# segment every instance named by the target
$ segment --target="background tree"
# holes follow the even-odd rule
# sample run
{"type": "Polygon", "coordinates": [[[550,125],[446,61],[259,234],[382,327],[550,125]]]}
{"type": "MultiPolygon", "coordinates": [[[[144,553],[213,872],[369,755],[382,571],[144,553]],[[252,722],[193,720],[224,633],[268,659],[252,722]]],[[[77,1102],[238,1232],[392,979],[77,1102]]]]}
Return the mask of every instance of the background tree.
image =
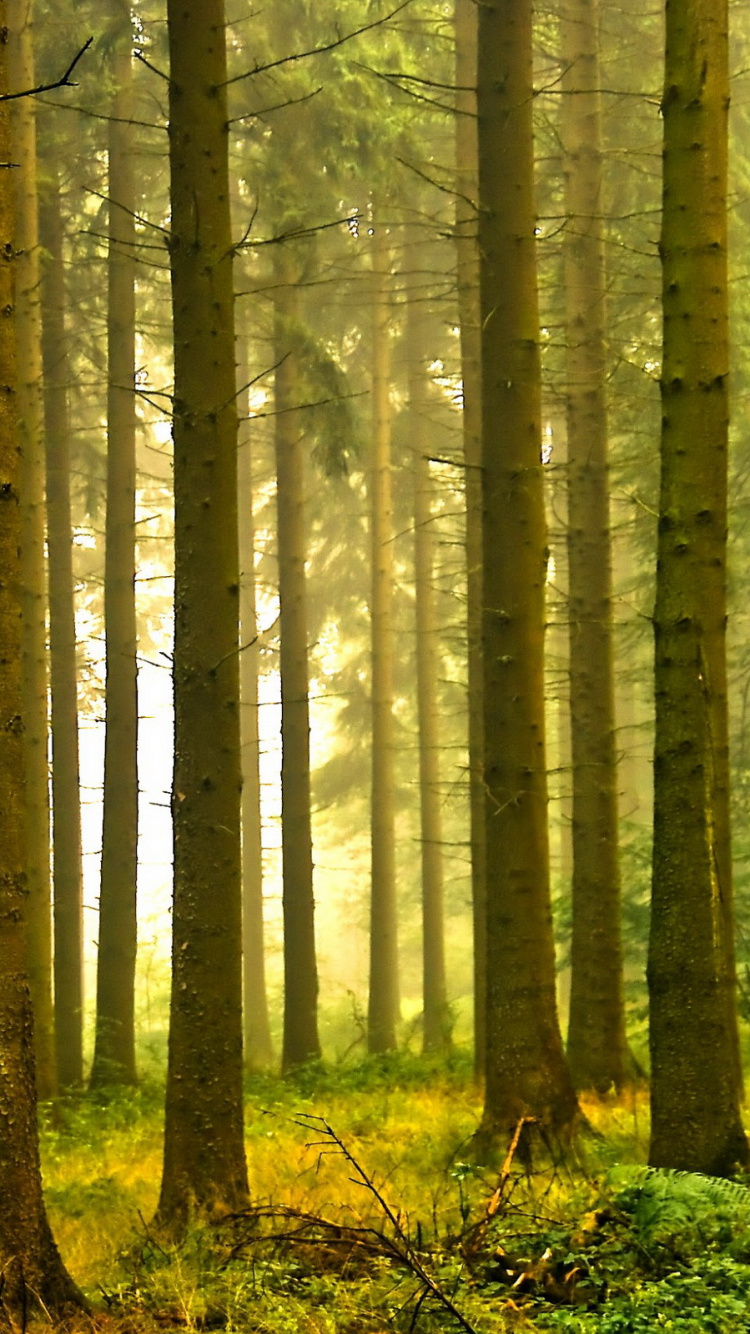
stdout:
{"type": "Polygon", "coordinates": [[[390,368],[390,285],[391,263],[383,202],[373,209],[372,242],[372,459],[369,477],[371,560],[371,592],[370,597],[372,724],[370,975],[368,1011],[368,1050],[374,1054],[396,1047],[396,1027],[399,1015],[395,841],[394,729],[393,710],[393,635],[392,612],[393,585],[390,368]]]}
{"type": "Polygon", "coordinates": [[[276,248],[274,269],[275,407],[275,440],[277,491],[282,733],[282,830],[285,988],[282,1066],[284,1070],[321,1055],[317,1024],[318,983],[315,950],[310,778],[308,627],[306,582],[305,459],[307,440],[301,408],[304,349],[300,345],[299,288],[302,276],[295,250],[282,241],[276,248]]]}
{"type": "Polygon", "coordinates": [[[107,486],[104,594],[106,652],[104,793],[98,959],[96,1035],[91,1084],[134,1083],[136,1079],[134,996],[137,935],[136,902],[138,810],[137,734],[138,730],[135,581],[136,431],[135,362],[136,191],[132,124],[134,116],[131,15],[129,6],[113,2],[110,32],[111,50],[109,72],[114,85],[108,123],[107,486]]]}
{"type": "Polygon", "coordinates": [[[606,328],[601,132],[598,9],[595,0],[571,0],[561,14],[563,71],[561,130],[564,152],[566,225],[564,247],[566,326],[566,409],[567,425],[570,717],[572,740],[572,920],[570,1012],[567,1053],[575,1087],[603,1093],[622,1086],[625,1072],[625,1028],[622,988],[618,806],[612,630],[612,595],[609,505],[606,328]]]}
{"type": "Polygon", "coordinates": [[[69,404],[70,370],[66,324],[67,295],[65,282],[64,225],[62,212],[60,171],[51,142],[45,155],[45,182],[40,213],[40,236],[46,256],[42,269],[44,404],[46,471],[52,757],[55,1036],[57,1079],[61,1090],[79,1089],[83,1082],[83,908],[75,606],[71,504],[71,433],[69,404]]]}

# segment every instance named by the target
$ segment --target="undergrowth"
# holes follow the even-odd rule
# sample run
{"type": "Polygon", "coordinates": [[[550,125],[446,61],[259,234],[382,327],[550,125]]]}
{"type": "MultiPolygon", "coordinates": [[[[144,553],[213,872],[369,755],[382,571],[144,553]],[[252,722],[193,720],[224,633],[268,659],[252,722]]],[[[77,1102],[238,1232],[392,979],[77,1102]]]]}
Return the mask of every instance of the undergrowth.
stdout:
{"type": "Polygon", "coordinates": [[[486,1334],[509,1330],[557,1331],[561,1334],[640,1334],[659,1329],[679,1334],[730,1334],[750,1330],[750,1193],[745,1186],[682,1174],[656,1173],[643,1167],[648,1133],[645,1099],[585,1108],[593,1130],[564,1155],[542,1142],[532,1125],[532,1166],[523,1168],[513,1143],[492,1167],[474,1161],[472,1138],[480,1111],[466,1059],[459,1055],[446,1064],[405,1056],[375,1060],[358,1067],[308,1068],[289,1080],[253,1076],[247,1088],[247,1148],[253,1207],[216,1225],[195,1226],[181,1247],[168,1246],[151,1230],[161,1171],[161,1089],[153,1083],[107,1099],[86,1098],[60,1109],[43,1124],[44,1170],[50,1216],[65,1259],[93,1302],[136,1329],[258,1331],[273,1334],[372,1334],[451,1331],[486,1334]]]}

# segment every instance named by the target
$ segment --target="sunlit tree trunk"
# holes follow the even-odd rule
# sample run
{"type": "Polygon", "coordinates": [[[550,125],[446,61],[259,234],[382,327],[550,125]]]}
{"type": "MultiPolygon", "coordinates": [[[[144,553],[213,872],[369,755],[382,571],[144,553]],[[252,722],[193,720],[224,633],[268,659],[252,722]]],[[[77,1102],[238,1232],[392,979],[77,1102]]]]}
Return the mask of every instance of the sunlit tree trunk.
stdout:
{"type": "Polygon", "coordinates": [[[317,1026],[318,979],[315,953],[309,735],[307,603],[305,573],[306,548],[304,460],[309,444],[304,435],[302,415],[298,409],[301,401],[300,358],[298,347],[299,301],[298,274],[294,259],[279,245],[276,254],[275,281],[275,336],[277,369],[275,379],[275,446],[276,450],[280,621],[280,662],[282,722],[282,835],[285,991],[282,1066],[284,1070],[321,1055],[317,1026]]]}
{"type": "Polygon", "coordinates": [[[108,294],[108,407],[106,533],[104,594],[106,661],[104,795],[98,956],[96,1033],[91,1086],[136,1082],[134,997],[136,954],[136,892],[138,801],[137,736],[138,726],[135,584],[136,415],[135,410],[135,179],[132,140],[133,103],[130,7],[118,3],[113,12],[111,71],[115,87],[108,124],[109,216],[108,294]]]}
{"type": "Polygon", "coordinates": [[[393,585],[390,368],[389,324],[390,258],[387,230],[376,212],[373,223],[372,252],[373,308],[372,331],[372,462],[370,472],[371,591],[372,745],[370,972],[368,1015],[368,1049],[372,1054],[395,1049],[399,1007],[395,849],[395,816],[392,589],[393,585]]]}
{"type": "Polygon", "coordinates": [[[170,159],[172,222],[170,240],[175,361],[173,426],[175,465],[175,700],[173,965],[166,1101],[164,1168],[156,1222],[166,1231],[179,1235],[192,1211],[212,1216],[245,1204],[249,1190],[243,1140],[239,664],[239,573],[237,539],[237,428],[231,235],[227,151],[225,18],[222,0],[170,0],[168,11],[170,62],[170,159]]]}
{"type": "Polygon", "coordinates": [[[474,948],[474,1022],[475,1072],[483,1078],[485,1059],[486,957],[486,894],[484,793],[483,686],[481,653],[482,575],[481,401],[481,366],[477,192],[477,123],[476,119],[477,7],[473,0],[455,0],[455,44],[456,116],[455,121],[457,278],[460,330],[466,511],[469,765],[471,865],[474,948]]]}
{"type": "Polygon", "coordinates": [[[47,182],[40,214],[40,236],[47,257],[42,267],[44,399],[49,576],[54,912],[54,985],[56,1062],[59,1087],[64,1091],[80,1087],[83,1082],[83,952],[82,869],[75,621],[70,482],[69,368],[65,311],[66,299],[60,184],[56,163],[46,162],[47,182]]]}
{"type": "Polygon", "coordinates": [[[575,1087],[603,1094],[624,1084],[625,1032],[622,975],[618,838],[618,782],[615,739],[605,331],[605,291],[598,13],[598,0],[567,0],[562,15],[563,78],[561,132],[564,152],[566,226],[564,244],[567,392],[569,623],[573,804],[573,843],[571,985],[567,1056],[575,1087]]]}
{"type": "MultiPolygon", "coordinates": [[[[0,1261],[3,1313],[8,1324],[26,1322],[27,1308],[43,1308],[45,1317],[71,1315],[83,1302],[63,1265],[52,1238],[43,1203],[37,1133],[32,1006],[27,971],[25,845],[22,655],[23,575],[20,553],[23,531],[23,504],[19,489],[23,479],[16,422],[16,357],[14,309],[14,246],[13,182],[7,170],[0,181],[0,242],[5,261],[0,267],[0,303],[5,316],[0,326],[0,674],[0,811],[0,1060],[0,1261]]],[[[0,108],[0,161],[14,160],[7,105],[0,108]]],[[[0,95],[7,90],[6,43],[0,43],[0,95]]],[[[6,27],[5,5],[0,2],[0,27],[6,27]]]]}
{"type": "Polygon", "coordinates": [[[408,304],[408,326],[410,442],[414,480],[414,539],[417,690],[423,935],[423,1039],[425,1051],[443,1051],[450,1045],[450,1017],[447,1000],[444,928],[444,905],[441,792],[440,783],[439,656],[434,580],[435,548],[432,505],[434,488],[430,470],[429,392],[424,318],[413,299],[408,304]]]}
{"type": "Polygon", "coordinates": [[[726,0],[672,0],[667,8],[661,253],[664,320],[661,465],[655,629],[655,689],[656,705],[653,885],[648,967],[652,1080],[652,1129],[650,1161],[656,1165],[725,1175],[749,1160],[739,1109],[731,935],[731,859],[729,841],[725,650],[728,408],[727,147],[729,84],[726,0]]]}
{"type": "Polygon", "coordinates": [[[240,686],[242,769],[241,827],[242,831],[243,971],[243,1023],[245,1064],[253,1070],[269,1067],[273,1057],[266,986],[263,905],[262,833],[260,791],[259,690],[259,656],[255,561],[253,442],[248,419],[247,364],[243,359],[240,369],[240,402],[246,420],[240,424],[238,456],[238,516],[240,579],[240,686]]]}
{"type": "MultiPolygon", "coordinates": [[[[48,771],[48,693],[45,544],[45,473],[43,428],[41,327],[35,100],[24,97],[12,103],[11,124],[15,170],[16,318],[19,373],[17,389],[19,442],[21,449],[22,545],[24,605],[23,626],[23,701],[25,780],[25,864],[27,881],[29,976],[35,1019],[34,1027],[38,1094],[43,1100],[52,1097],[56,1086],[53,1018],[49,776],[48,771]]],[[[29,0],[11,0],[7,10],[10,33],[8,56],[11,87],[20,89],[35,86],[29,0]]]]}
{"type": "Polygon", "coordinates": [[[479,232],[482,333],[483,623],[487,882],[487,1027],[486,1096],[481,1135],[503,1137],[522,1115],[535,1116],[557,1131],[566,1131],[576,1117],[577,1103],[565,1062],[555,1003],[555,966],[549,887],[543,674],[544,602],[547,557],[541,455],[541,404],[533,181],[532,93],[532,32],[530,0],[488,0],[479,10],[478,107],[479,159],[479,232]]]}

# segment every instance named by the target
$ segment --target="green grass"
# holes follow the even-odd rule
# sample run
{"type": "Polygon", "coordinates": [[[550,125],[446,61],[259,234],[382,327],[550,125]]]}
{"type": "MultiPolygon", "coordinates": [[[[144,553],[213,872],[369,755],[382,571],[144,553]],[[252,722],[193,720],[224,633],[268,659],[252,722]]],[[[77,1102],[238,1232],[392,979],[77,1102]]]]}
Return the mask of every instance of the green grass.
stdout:
{"type": "Polygon", "coordinates": [[[643,1169],[648,1133],[647,1107],[642,1093],[626,1102],[586,1108],[593,1131],[557,1162],[538,1148],[531,1174],[514,1165],[502,1208],[485,1229],[475,1232],[497,1180],[497,1170],[473,1161],[471,1138],[481,1111],[467,1059],[459,1054],[446,1063],[426,1062],[407,1054],[361,1064],[306,1069],[285,1082],[269,1076],[250,1078],[247,1090],[247,1153],[255,1213],[223,1226],[195,1227],[181,1248],[166,1247],[150,1230],[161,1174],[161,1089],[154,1083],[104,1101],[85,1098],[43,1125],[43,1161],[50,1216],[64,1258],[92,1300],[134,1329],[262,1331],[272,1334],[376,1334],[459,1330],[451,1304],[478,1334],[515,1329],[559,1331],[563,1334],[640,1334],[659,1329],[681,1334],[729,1334],[750,1330],[750,1213],[743,1190],[727,1193],[693,1177],[649,1177],[643,1169]],[[347,1158],[321,1127],[331,1126],[352,1157],[347,1158]],[[436,1286],[431,1295],[416,1310],[426,1279],[436,1286]]]}

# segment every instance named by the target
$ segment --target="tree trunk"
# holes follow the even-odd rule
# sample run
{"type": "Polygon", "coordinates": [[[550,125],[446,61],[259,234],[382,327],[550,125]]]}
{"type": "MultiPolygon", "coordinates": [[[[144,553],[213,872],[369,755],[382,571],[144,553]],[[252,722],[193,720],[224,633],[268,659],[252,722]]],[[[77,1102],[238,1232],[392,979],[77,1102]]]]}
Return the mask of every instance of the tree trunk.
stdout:
{"type": "MultiPolygon", "coordinates": [[[[23,98],[11,103],[13,159],[20,167],[13,175],[16,188],[15,208],[16,282],[16,324],[19,372],[17,390],[19,440],[21,451],[22,545],[24,605],[23,610],[23,690],[25,801],[25,863],[28,893],[27,907],[30,986],[34,1011],[37,1088],[40,1099],[51,1099],[56,1088],[52,978],[52,941],[48,748],[48,669],[47,664],[44,464],[39,243],[38,226],[36,121],[34,99],[23,98]]],[[[8,56],[11,88],[26,88],[35,86],[29,0],[11,0],[7,10],[10,33],[8,56]]]]}
{"type": "Polygon", "coordinates": [[[481,389],[481,363],[477,189],[477,123],[476,118],[477,8],[473,0],[455,0],[456,160],[456,218],[457,273],[463,401],[463,440],[465,475],[466,519],[468,677],[468,721],[471,865],[474,947],[474,1029],[475,1071],[480,1078],[484,1076],[486,1016],[486,869],[484,804],[483,673],[481,654],[482,578],[481,389]]]}
{"type": "Polygon", "coordinates": [[[395,1049],[399,1007],[395,854],[395,816],[392,592],[393,588],[390,367],[389,322],[390,256],[386,229],[376,213],[373,224],[372,251],[373,286],[372,409],[373,450],[370,477],[371,587],[372,753],[370,979],[368,1010],[368,1050],[373,1054],[395,1049]]]}
{"type": "Polygon", "coordinates": [[[439,662],[434,580],[433,485],[430,469],[428,362],[429,358],[424,343],[424,318],[413,299],[408,303],[408,335],[410,439],[414,477],[414,537],[417,691],[423,934],[423,1041],[425,1051],[445,1051],[450,1045],[451,1028],[447,997],[445,961],[441,791],[440,787],[439,662]]]}
{"type": "Polygon", "coordinates": [[[318,977],[315,952],[309,737],[307,605],[305,575],[306,548],[304,459],[309,445],[304,435],[300,411],[300,360],[298,348],[299,301],[295,261],[279,246],[276,253],[275,282],[275,340],[277,369],[275,379],[275,434],[278,526],[277,533],[280,611],[280,660],[282,728],[282,836],[285,994],[282,1065],[284,1071],[321,1055],[317,1024],[318,977]]]}
{"type": "Polygon", "coordinates": [[[168,7],[170,59],[170,155],[172,222],[170,241],[175,359],[173,428],[175,463],[175,704],[173,968],[167,1080],[164,1168],[156,1222],[172,1234],[180,1234],[192,1212],[213,1215],[245,1205],[249,1191],[243,1141],[239,669],[238,665],[237,428],[230,210],[227,155],[225,16],[221,0],[170,0],[168,7]]]}
{"type": "MultiPolygon", "coordinates": [[[[27,1305],[58,1317],[81,1308],[82,1300],[62,1263],[51,1234],[43,1203],[37,1134],[32,1005],[27,972],[25,844],[22,654],[23,576],[20,554],[23,529],[23,503],[19,491],[23,477],[16,423],[16,355],[14,318],[14,265],[13,186],[10,172],[5,172],[0,190],[0,241],[6,261],[0,268],[0,302],[6,315],[0,327],[0,635],[0,808],[3,817],[0,835],[0,1113],[0,1267],[3,1277],[2,1298],[4,1313],[25,1322],[27,1305]]],[[[7,105],[0,107],[0,159],[6,163],[14,160],[7,105]]],[[[0,44],[0,93],[7,91],[6,44],[0,44]]],[[[0,2],[0,26],[5,30],[5,5],[0,2]]]]}
{"type": "MultiPolygon", "coordinates": [[[[266,986],[263,907],[262,831],[260,793],[259,688],[259,654],[256,598],[253,460],[253,445],[249,422],[245,420],[239,431],[238,468],[238,518],[240,577],[240,683],[242,778],[241,818],[242,842],[243,964],[243,1024],[245,1065],[251,1069],[265,1069],[271,1065],[273,1057],[266,986]]],[[[245,360],[241,365],[239,402],[243,404],[246,418],[249,411],[245,386],[249,377],[245,360]]]]}
{"type": "Polygon", "coordinates": [[[543,674],[544,602],[547,557],[541,455],[539,333],[535,256],[532,113],[532,29],[530,0],[490,0],[479,9],[478,110],[479,156],[479,233],[482,330],[482,406],[484,605],[483,624],[488,947],[486,1098],[480,1137],[504,1136],[524,1114],[538,1118],[556,1131],[568,1131],[577,1114],[577,1103],[565,1062],[555,1003],[555,966],[549,887],[543,674]]]}
{"type": "Polygon", "coordinates": [[[562,13],[563,86],[561,131],[565,156],[565,205],[567,218],[564,247],[566,321],[570,682],[573,796],[573,848],[571,978],[568,1059],[575,1088],[603,1094],[624,1084],[626,1054],[622,972],[618,838],[618,782],[615,737],[605,331],[605,294],[598,13],[598,0],[568,0],[562,13]]]}
{"type": "Polygon", "coordinates": [[[655,630],[655,686],[656,706],[653,889],[648,969],[652,1076],[651,1164],[724,1175],[749,1160],[739,1109],[731,935],[731,861],[729,841],[725,654],[728,400],[727,183],[727,120],[729,97],[726,0],[673,0],[667,8],[664,114],[664,172],[661,244],[664,321],[661,466],[655,630]]]}
{"type": "Polygon", "coordinates": [[[108,307],[108,419],[105,575],[104,588],[106,659],[104,794],[97,986],[96,1036],[91,1081],[93,1087],[136,1082],[134,999],[137,931],[136,904],[138,800],[137,736],[138,726],[135,583],[136,414],[135,409],[135,181],[132,142],[133,101],[130,8],[118,5],[114,12],[112,71],[115,88],[108,125],[109,203],[108,307]]]}
{"type": "Polygon", "coordinates": [[[56,1062],[59,1088],[64,1091],[80,1088],[83,1082],[83,957],[82,870],[75,621],[70,482],[69,369],[65,313],[66,299],[60,183],[56,163],[46,162],[48,186],[44,193],[40,216],[41,241],[47,256],[42,269],[43,349],[49,579],[54,911],[54,979],[56,1062]]]}

